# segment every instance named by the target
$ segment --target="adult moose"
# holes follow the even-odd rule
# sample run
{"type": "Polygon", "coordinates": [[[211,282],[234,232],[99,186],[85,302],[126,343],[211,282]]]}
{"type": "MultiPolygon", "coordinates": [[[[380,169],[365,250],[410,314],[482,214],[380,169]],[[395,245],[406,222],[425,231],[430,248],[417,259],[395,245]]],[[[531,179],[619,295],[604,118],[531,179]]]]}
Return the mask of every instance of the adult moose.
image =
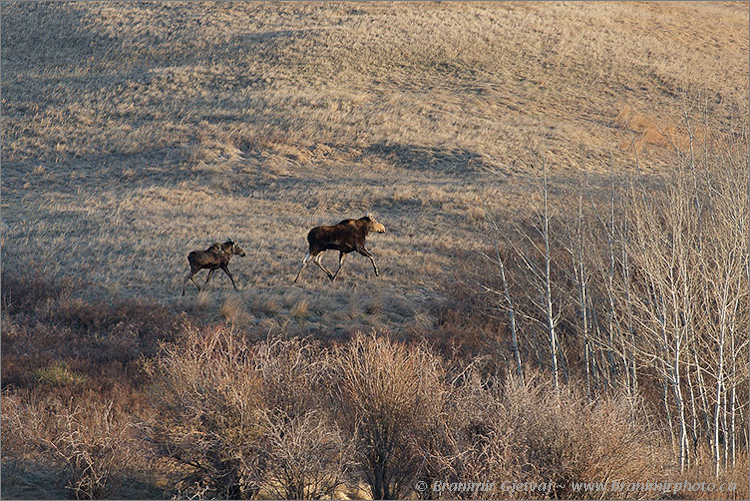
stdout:
{"type": "Polygon", "coordinates": [[[374,219],[369,212],[365,217],[358,219],[350,219],[344,220],[334,226],[321,226],[313,228],[307,235],[309,246],[308,252],[303,261],[302,266],[294,282],[298,281],[302,272],[311,260],[326,273],[332,282],[341,270],[346,254],[355,251],[369,258],[373,265],[376,276],[380,275],[372,255],[365,247],[365,238],[371,232],[386,233],[385,227],[374,219]],[[322,253],[327,250],[339,250],[339,268],[333,274],[321,264],[322,253]]]}
{"type": "Polygon", "coordinates": [[[188,256],[188,260],[190,265],[190,272],[186,277],[183,283],[182,295],[185,296],[185,287],[188,280],[192,281],[199,291],[202,290],[195,281],[193,276],[203,269],[209,269],[208,275],[204,287],[206,287],[214,272],[218,269],[222,269],[230,279],[235,290],[237,289],[234,279],[228,269],[228,264],[230,259],[233,255],[246,256],[245,251],[236,243],[230,239],[223,243],[215,243],[205,250],[198,250],[190,252],[188,256]]]}

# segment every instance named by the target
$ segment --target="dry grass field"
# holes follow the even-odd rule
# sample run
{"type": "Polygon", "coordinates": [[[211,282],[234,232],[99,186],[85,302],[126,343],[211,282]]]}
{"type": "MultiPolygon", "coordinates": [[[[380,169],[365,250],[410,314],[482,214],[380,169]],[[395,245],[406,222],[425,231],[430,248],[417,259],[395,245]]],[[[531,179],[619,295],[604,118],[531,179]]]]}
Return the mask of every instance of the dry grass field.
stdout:
{"type": "Polygon", "coordinates": [[[748,84],[747,10],[745,4],[522,3],[318,4],[158,3],[4,3],[2,26],[3,89],[2,218],[6,225],[3,267],[33,266],[52,276],[73,275],[83,280],[87,294],[146,298],[181,309],[198,305],[214,315],[230,292],[228,279],[217,276],[207,297],[178,297],[189,251],[231,236],[249,252],[231,264],[238,279],[245,319],[288,318],[295,310],[310,328],[399,327],[420,321],[456,268],[456,257],[473,248],[486,210],[509,214],[524,210],[529,181],[538,175],[537,154],[548,153],[553,179],[575,179],[581,170],[596,174],[633,168],[632,140],[643,152],[642,168],[660,170],[660,155],[679,134],[681,95],[703,95],[711,116],[724,126],[745,113],[748,84]],[[362,214],[370,209],[389,231],[371,238],[371,248],[383,272],[375,279],[365,258],[350,257],[339,281],[330,285],[319,270],[308,269],[300,286],[291,283],[305,253],[307,229],[362,214]]]}
{"type": "MultiPolygon", "coordinates": [[[[688,109],[706,119],[693,127],[733,138],[748,114],[748,4],[740,2],[419,2],[265,3],[237,2],[1,2],[2,47],[2,273],[19,281],[40,277],[65,285],[72,302],[154,304],[170,327],[181,314],[199,324],[226,322],[263,338],[269,332],[342,340],[358,331],[388,332],[401,339],[429,331],[440,321],[439,308],[459,289],[482,293],[474,278],[485,274],[478,251],[488,248],[486,218],[519,222],[540,200],[541,158],[546,158],[553,201],[558,207],[574,204],[567,191],[585,175],[590,186],[606,186],[610,177],[639,173],[655,180],[672,176],[674,148],[684,151],[689,140],[682,111],[688,109]],[[369,212],[388,229],[367,239],[381,273],[375,277],[368,259],[352,253],[335,283],[312,265],[293,283],[307,249],[307,230],[369,212]],[[228,238],[236,240],[248,254],[229,263],[239,290],[219,271],[201,294],[189,283],[186,296],[180,297],[189,252],[228,238]]],[[[143,310],[127,307],[110,324],[131,323],[143,310]]],[[[328,252],[323,263],[335,269],[337,253],[328,252]]],[[[136,333],[150,332],[137,318],[136,333]]],[[[195,277],[202,286],[206,271],[195,277]]]]}

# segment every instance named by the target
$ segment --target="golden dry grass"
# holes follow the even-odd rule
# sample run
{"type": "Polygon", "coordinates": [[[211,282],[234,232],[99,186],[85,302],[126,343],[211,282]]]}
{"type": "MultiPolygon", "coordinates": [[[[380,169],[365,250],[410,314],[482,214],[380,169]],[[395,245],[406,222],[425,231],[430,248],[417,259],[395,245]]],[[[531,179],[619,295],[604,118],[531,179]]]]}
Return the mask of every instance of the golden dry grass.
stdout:
{"type": "MultiPolygon", "coordinates": [[[[521,213],[528,198],[526,185],[537,176],[536,155],[547,151],[554,180],[563,181],[583,169],[595,174],[634,168],[631,143],[636,143],[642,168],[659,172],[671,141],[680,142],[682,95],[699,96],[719,128],[727,129],[733,118],[746,114],[748,93],[748,11],[744,3],[272,3],[18,3],[3,3],[2,30],[3,89],[2,202],[4,266],[34,266],[53,276],[74,275],[88,284],[80,294],[145,298],[173,307],[238,322],[299,326],[312,332],[380,328],[400,330],[430,322],[430,304],[442,294],[442,284],[460,272],[455,256],[474,245],[485,210],[521,213]],[[306,250],[307,229],[362,214],[370,209],[389,232],[371,237],[369,245],[382,272],[375,278],[368,260],[353,254],[333,285],[314,267],[307,268],[300,285],[291,284],[306,250]],[[231,236],[248,252],[230,264],[240,290],[237,300],[226,277],[217,274],[206,293],[178,297],[189,251],[231,236]]],[[[326,266],[335,267],[335,256],[325,256],[326,266]]]]}

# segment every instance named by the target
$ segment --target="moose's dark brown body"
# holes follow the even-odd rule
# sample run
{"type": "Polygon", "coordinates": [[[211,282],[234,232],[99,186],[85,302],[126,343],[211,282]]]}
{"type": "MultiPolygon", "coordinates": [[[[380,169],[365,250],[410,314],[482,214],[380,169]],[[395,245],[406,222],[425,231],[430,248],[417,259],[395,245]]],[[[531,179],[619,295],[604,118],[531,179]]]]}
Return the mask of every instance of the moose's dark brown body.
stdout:
{"type": "Polygon", "coordinates": [[[184,280],[183,285],[182,295],[185,296],[185,287],[188,280],[192,281],[200,292],[201,289],[192,277],[202,269],[208,269],[209,271],[204,287],[206,287],[214,272],[218,269],[222,269],[230,279],[235,290],[237,289],[234,279],[228,269],[228,264],[232,255],[245,256],[245,252],[233,240],[229,240],[223,243],[214,243],[208,249],[189,252],[188,259],[191,270],[184,280]]]}
{"type": "Polygon", "coordinates": [[[386,228],[375,220],[370,213],[364,217],[359,219],[347,219],[333,226],[321,226],[311,229],[307,236],[309,247],[308,252],[304,259],[295,281],[299,279],[302,272],[311,260],[327,274],[330,280],[334,280],[340,271],[346,254],[355,251],[369,258],[374,268],[377,277],[379,272],[373,257],[365,247],[365,239],[371,231],[385,233],[386,228]],[[332,273],[321,264],[322,253],[327,250],[336,250],[340,251],[339,260],[339,266],[336,273],[332,273]]]}

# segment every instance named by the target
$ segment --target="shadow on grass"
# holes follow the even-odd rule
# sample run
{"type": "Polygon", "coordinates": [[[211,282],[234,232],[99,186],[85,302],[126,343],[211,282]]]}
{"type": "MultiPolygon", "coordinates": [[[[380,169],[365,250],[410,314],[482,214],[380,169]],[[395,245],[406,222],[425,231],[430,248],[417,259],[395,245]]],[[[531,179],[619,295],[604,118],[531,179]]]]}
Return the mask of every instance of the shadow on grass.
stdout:
{"type": "Polygon", "coordinates": [[[362,155],[371,155],[380,157],[390,162],[395,166],[409,170],[418,170],[458,176],[463,176],[482,171],[492,170],[494,167],[482,156],[469,150],[458,148],[446,148],[428,147],[396,143],[380,142],[367,147],[362,155]]]}

